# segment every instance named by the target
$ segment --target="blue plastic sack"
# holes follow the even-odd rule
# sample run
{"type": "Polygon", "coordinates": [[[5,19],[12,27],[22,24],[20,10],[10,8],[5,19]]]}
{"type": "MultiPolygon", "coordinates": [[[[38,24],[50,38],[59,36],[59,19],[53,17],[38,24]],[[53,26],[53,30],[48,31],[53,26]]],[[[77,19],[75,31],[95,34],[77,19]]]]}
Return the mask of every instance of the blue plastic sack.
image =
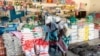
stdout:
{"type": "Polygon", "coordinates": [[[1,16],[1,21],[8,22],[9,21],[9,17],[5,16],[3,16],[2,18],[1,16]]]}
{"type": "Polygon", "coordinates": [[[6,27],[6,32],[17,31],[18,24],[9,24],[7,28],[6,27]]]}
{"type": "Polygon", "coordinates": [[[0,27],[0,35],[2,35],[5,31],[5,27],[0,27]]]}

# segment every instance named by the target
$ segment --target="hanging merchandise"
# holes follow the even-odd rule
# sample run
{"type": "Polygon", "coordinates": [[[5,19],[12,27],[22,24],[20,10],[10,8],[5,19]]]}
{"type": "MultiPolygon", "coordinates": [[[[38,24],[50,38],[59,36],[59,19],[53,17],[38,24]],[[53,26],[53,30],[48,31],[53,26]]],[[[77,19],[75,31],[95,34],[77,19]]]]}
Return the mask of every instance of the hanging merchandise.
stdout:
{"type": "Polygon", "coordinates": [[[2,8],[5,12],[6,11],[8,10],[7,7],[7,6],[2,6],[2,8]]]}
{"type": "Polygon", "coordinates": [[[53,3],[53,0],[47,0],[47,3],[53,3]]]}
{"type": "Polygon", "coordinates": [[[62,4],[65,4],[66,2],[66,0],[60,0],[61,5],[62,4]]]}
{"type": "Polygon", "coordinates": [[[53,0],[53,3],[57,3],[57,0],[53,0]]]}
{"type": "Polygon", "coordinates": [[[33,2],[42,2],[42,0],[33,0],[33,2]]]}
{"type": "Polygon", "coordinates": [[[8,6],[7,9],[9,10],[13,10],[15,8],[12,6],[8,6]]]}
{"type": "Polygon", "coordinates": [[[56,8],[56,13],[61,13],[61,9],[60,8],[56,8]]]}
{"type": "Polygon", "coordinates": [[[15,6],[19,6],[20,5],[19,2],[15,2],[14,4],[15,6]]]}
{"type": "Polygon", "coordinates": [[[33,0],[33,2],[37,2],[37,0],[33,0]]]}
{"type": "Polygon", "coordinates": [[[13,2],[11,1],[7,1],[7,5],[13,5],[13,2]]]}
{"type": "Polygon", "coordinates": [[[71,4],[73,0],[66,0],[66,4],[71,4]]]}
{"type": "Polygon", "coordinates": [[[0,6],[4,5],[2,0],[1,2],[0,0],[0,6]]]}
{"type": "Polygon", "coordinates": [[[33,4],[31,3],[29,3],[29,8],[32,8],[33,6],[33,4]]]}

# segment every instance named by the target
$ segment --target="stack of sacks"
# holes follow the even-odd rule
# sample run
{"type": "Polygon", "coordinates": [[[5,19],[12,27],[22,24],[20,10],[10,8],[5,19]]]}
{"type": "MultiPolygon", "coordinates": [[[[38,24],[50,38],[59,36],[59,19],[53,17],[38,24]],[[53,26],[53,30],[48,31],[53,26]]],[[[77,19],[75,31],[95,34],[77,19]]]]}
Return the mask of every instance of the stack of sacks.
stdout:
{"type": "Polygon", "coordinates": [[[49,56],[48,49],[49,51],[49,45],[48,41],[45,41],[44,38],[46,36],[44,36],[42,27],[35,27],[33,30],[34,35],[35,39],[35,41],[36,53],[40,55],[38,56],[49,56]]]}
{"type": "Polygon", "coordinates": [[[36,53],[40,56],[49,56],[48,49],[49,51],[49,43],[46,41],[42,39],[36,39],[35,42],[36,46],[35,44],[36,48],[36,53]]]}
{"type": "Polygon", "coordinates": [[[4,33],[3,35],[4,43],[6,48],[6,52],[7,56],[15,56],[15,48],[14,50],[15,46],[14,48],[14,42],[13,38],[10,33],[4,33]]]}
{"type": "Polygon", "coordinates": [[[84,37],[84,28],[83,27],[79,27],[78,30],[78,42],[82,42],[84,37]]]}
{"type": "Polygon", "coordinates": [[[14,36],[12,35],[14,34],[8,33],[4,33],[3,36],[4,42],[6,49],[7,56],[17,56],[22,55],[22,52],[20,39],[14,36]]]}
{"type": "Polygon", "coordinates": [[[2,37],[0,35],[0,56],[6,56],[6,52],[5,48],[2,37]]]}
{"type": "Polygon", "coordinates": [[[94,34],[95,36],[93,37],[98,38],[100,37],[99,33],[100,34],[98,29],[94,29],[94,34]]]}
{"type": "Polygon", "coordinates": [[[72,25],[71,30],[72,30],[71,33],[71,43],[73,43],[77,42],[78,36],[78,29],[77,31],[78,26],[76,25],[72,25]]]}
{"type": "Polygon", "coordinates": [[[43,38],[45,37],[44,31],[43,33],[43,28],[40,26],[36,27],[33,29],[34,38],[35,37],[36,39],[43,38]]]}
{"type": "Polygon", "coordinates": [[[92,23],[90,24],[89,25],[89,40],[95,39],[96,38],[94,34],[95,32],[94,28],[94,24],[92,23]]]}
{"type": "Polygon", "coordinates": [[[10,32],[14,35],[12,37],[14,41],[13,44],[14,42],[14,48],[15,46],[14,50],[15,48],[15,56],[21,56],[23,54],[22,51],[21,38],[21,33],[16,31],[14,32],[10,32]]]}
{"type": "Polygon", "coordinates": [[[33,35],[33,31],[32,33],[31,30],[27,28],[25,28],[21,31],[22,37],[22,41],[21,41],[22,43],[22,47],[23,51],[25,54],[25,56],[36,56],[34,47],[35,43],[35,41],[33,40],[35,40],[33,35]]]}

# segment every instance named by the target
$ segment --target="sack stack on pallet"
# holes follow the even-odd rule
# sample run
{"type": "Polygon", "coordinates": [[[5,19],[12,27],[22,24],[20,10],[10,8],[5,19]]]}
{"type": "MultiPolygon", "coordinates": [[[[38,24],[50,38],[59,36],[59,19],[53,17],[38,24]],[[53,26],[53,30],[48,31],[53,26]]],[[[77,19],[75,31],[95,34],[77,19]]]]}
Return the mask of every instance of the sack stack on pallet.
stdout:
{"type": "Polygon", "coordinates": [[[14,34],[8,33],[4,33],[3,36],[3,38],[6,50],[6,55],[9,56],[16,56],[14,55],[18,56],[22,55],[22,52],[21,43],[20,39],[15,36],[12,35],[14,34]]]}
{"type": "Polygon", "coordinates": [[[4,42],[1,36],[0,37],[0,56],[6,56],[6,49],[4,45],[4,42]]]}
{"type": "Polygon", "coordinates": [[[69,43],[73,43],[77,42],[78,38],[78,26],[76,25],[72,25],[71,30],[71,36],[70,34],[71,38],[71,42],[69,43]]]}

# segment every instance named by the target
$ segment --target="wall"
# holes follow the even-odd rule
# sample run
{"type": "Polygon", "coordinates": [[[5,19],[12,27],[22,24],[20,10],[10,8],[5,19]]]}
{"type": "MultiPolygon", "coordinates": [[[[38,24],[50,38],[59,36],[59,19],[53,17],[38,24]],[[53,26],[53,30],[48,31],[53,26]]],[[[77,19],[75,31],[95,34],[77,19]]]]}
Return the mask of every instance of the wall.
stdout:
{"type": "Polygon", "coordinates": [[[100,12],[100,0],[91,0],[90,3],[90,12],[100,12]]]}
{"type": "Polygon", "coordinates": [[[90,7],[90,0],[74,0],[77,4],[78,8],[81,2],[84,3],[88,4],[87,5],[86,7],[86,11],[88,11],[89,13],[90,7]]]}

